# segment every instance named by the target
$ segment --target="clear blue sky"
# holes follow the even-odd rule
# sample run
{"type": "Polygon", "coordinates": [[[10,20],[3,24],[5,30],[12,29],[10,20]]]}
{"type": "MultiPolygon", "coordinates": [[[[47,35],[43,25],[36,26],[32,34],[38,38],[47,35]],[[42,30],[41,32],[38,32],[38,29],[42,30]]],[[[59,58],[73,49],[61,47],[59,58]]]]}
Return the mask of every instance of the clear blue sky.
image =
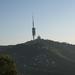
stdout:
{"type": "Polygon", "coordinates": [[[37,33],[36,38],[39,34],[42,38],[47,39],[58,41],[71,43],[74,44],[75,44],[75,0],[0,0],[0,45],[7,45],[21,43],[25,42],[32,39],[32,35],[31,31],[32,33],[31,27],[32,29],[32,14],[34,17],[35,21],[35,25],[37,33]]]}

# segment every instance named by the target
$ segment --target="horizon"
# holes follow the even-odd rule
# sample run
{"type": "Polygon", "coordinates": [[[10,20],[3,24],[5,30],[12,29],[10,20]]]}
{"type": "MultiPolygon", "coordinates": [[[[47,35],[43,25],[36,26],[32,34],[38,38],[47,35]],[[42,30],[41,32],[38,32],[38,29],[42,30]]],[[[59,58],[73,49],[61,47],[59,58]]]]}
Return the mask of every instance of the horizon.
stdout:
{"type": "Polygon", "coordinates": [[[1,0],[0,3],[0,12],[1,10],[0,15],[0,45],[13,45],[25,42],[31,40],[32,40],[32,16],[34,16],[34,23],[36,30],[36,38],[39,34],[43,39],[47,39],[56,41],[61,42],[65,42],[70,44],[74,44],[75,46],[75,28],[74,30],[75,26],[75,9],[74,11],[75,7],[75,1],[73,0],[9,0],[5,1],[1,0]]]}
{"type": "MultiPolygon", "coordinates": [[[[29,40],[27,41],[14,44],[5,44],[7,45],[3,44],[5,45],[0,45],[1,46],[12,46],[22,44],[24,44],[31,41],[36,41],[37,39],[37,38],[33,40],[29,40]]],[[[41,38],[41,40],[46,40],[56,42],[62,44],[62,43],[71,45],[75,46],[75,44],[70,43],[61,41],[54,40],[46,39],[41,38]]]]}

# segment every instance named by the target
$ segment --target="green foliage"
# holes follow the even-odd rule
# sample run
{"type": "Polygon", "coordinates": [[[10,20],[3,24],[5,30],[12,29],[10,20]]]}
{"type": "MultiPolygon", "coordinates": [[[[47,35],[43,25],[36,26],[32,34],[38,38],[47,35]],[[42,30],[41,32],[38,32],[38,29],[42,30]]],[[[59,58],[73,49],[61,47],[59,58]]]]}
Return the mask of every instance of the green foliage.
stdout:
{"type": "Polygon", "coordinates": [[[16,66],[16,65],[12,59],[7,55],[0,55],[0,75],[17,75],[16,66]]]}

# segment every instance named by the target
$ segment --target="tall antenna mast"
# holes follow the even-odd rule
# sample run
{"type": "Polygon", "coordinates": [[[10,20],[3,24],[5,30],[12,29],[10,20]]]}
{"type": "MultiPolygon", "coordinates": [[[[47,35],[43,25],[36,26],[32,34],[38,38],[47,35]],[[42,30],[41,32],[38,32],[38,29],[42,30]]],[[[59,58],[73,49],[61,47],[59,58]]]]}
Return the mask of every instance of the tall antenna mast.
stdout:
{"type": "Polygon", "coordinates": [[[34,30],[36,30],[34,26],[34,19],[32,15],[32,22],[33,28],[32,26],[32,31],[33,41],[35,39],[36,31],[34,30]]]}

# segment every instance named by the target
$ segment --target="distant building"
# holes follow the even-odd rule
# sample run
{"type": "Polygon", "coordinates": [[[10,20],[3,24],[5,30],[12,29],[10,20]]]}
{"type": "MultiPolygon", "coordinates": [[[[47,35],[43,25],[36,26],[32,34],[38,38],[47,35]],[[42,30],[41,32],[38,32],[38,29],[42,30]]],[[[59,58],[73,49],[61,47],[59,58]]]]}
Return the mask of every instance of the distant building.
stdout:
{"type": "Polygon", "coordinates": [[[39,36],[36,38],[39,40],[42,38],[39,36]]]}

